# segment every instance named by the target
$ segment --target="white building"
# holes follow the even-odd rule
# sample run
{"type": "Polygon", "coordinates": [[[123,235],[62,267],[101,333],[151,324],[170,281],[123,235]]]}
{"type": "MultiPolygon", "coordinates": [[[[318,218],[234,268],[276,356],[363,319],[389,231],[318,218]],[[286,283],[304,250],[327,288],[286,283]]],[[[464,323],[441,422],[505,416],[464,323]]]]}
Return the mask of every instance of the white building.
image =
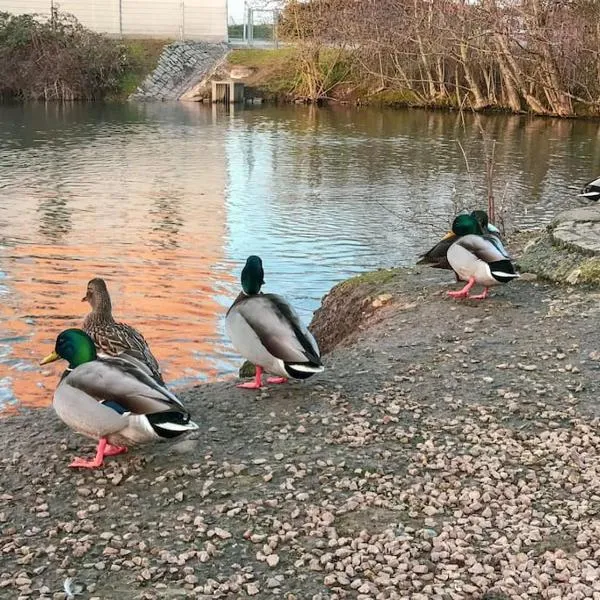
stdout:
{"type": "Polygon", "coordinates": [[[227,41],[227,0],[0,0],[0,12],[7,12],[15,14],[36,13],[49,16],[53,8],[63,12],[71,13],[85,26],[97,32],[111,35],[127,37],[202,40],[218,42],[227,41]]]}

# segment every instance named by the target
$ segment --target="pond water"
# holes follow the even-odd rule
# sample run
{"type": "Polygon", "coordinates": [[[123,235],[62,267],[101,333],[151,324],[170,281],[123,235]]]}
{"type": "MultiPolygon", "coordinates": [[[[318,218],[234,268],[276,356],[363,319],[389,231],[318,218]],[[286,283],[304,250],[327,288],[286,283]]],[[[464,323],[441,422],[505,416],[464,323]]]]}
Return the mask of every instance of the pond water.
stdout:
{"type": "Polygon", "coordinates": [[[224,335],[224,312],[237,293],[239,272],[248,254],[261,254],[266,269],[266,290],[285,294],[307,323],[325,293],[338,281],[372,268],[409,265],[444,232],[456,207],[485,207],[485,158],[493,144],[482,142],[482,131],[496,142],[494,149],[496,201],[510,208],[511,222],[524,229],[548,222],[556,212],[577,205],[576,189],[600,173],[600,124],[593,122],[502,116],[477,117],[443,112],[269,107],[230,110],[199,105],[155,103],[112,106],[88,104],[0,106],[0,407],[48,405],[63,363],[41,368],[37,362],[53,348],[55,337],[64,328],[80,325],[89,308],[82,300],[88,279],[98,276],[107,279],[116,317],[141,329],[161,364],[165,378],[175,388],[234,374],[241,362],[224,335]]]}

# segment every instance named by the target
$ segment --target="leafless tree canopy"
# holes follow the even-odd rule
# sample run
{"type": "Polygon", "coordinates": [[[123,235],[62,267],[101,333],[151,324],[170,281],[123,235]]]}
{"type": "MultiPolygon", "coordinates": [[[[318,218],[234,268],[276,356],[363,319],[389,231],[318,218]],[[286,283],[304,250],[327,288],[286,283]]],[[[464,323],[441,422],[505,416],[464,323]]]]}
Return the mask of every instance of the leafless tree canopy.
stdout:
{"type": "Polygon", "coordinates": [[[325,48],[343,50],[344,56],[363,80],[367,75],[381,89],[402,91],[415,104],[464,106],[479,110],[489,107],[563,116],[582,114],[600,115],[600,1],[594,0],[407,0],[289,0],[282,15],[280,30],[287,38],[295,40],[308,57],[318,61],[317,53],[325,48]]]}

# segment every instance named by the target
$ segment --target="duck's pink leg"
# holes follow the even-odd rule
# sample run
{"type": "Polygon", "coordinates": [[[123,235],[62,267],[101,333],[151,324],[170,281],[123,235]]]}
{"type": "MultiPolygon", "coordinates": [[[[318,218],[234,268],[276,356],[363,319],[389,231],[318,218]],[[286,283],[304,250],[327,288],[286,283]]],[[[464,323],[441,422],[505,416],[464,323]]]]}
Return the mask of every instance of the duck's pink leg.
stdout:
{"type": "Polygon", "coordinates": [[[471,277],[468,281],[464,288],[458,291],[448,291],[447,294],[452,297],[457,298],[468,298],[470,289],[474,286],[475,282],[475,278],[471,277]]]}
{"type": "Polygon", "coordinates": [[[262,375],[263,371],[261,366],[255,365],[256,372],[254,381],[245,382],[237,385],[238,388],[249,389],[260,389],[262,386],[262,375]]]}
{"type": "Polygon", "coordinates": [[[267,379],[267,383],[274,384],[283,384],[288,382],[288,379],[284,377],[270,377],[267,379]]]}
{"type": "Polygon", "coordinates": [[[478,295],[473,296],[469,296],[470,299],[484,299],[488,297],[489,288],[488,290],[487,286],[482,293],[478,295]]]}
{"type": "Polygon", "coordinates": [[[96,457],[92,460],[87,460],[76,457],[69,465],[69,467],[76,468],[97,468],[103,464],[103,459],[105,455],[105,451],[107,444],[106,438],[100,438],[97,448],[96,457]]]}

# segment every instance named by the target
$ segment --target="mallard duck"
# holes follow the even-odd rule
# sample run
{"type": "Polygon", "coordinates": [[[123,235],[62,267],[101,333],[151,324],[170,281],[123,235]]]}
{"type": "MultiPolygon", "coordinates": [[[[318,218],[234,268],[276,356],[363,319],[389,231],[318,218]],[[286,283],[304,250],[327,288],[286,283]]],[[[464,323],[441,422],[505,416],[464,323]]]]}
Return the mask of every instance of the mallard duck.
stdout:
{"type": "Polygon", "coordinates": [[[54,394],[53,407],[60,419],[77,433],[99,440],[95,458],[91,460],[77,458],[68,466],[72,467],[95,468],[102,465],[104,457],[120,454],[127,451],[127,446],[174,438],[199,427],[190,419],[190,415],[176,396],[155,381],[146,370],[121,357],[98,358],[94,342],[88,334],[79,329],[67,329],[58,335],[54,351],[42,360],[40,364],[46,364],[62,358],[68,362],[68,367],[63,374],[54,394]]]}
{"type": "MultiPolygon", "coordinates": [[[[447,259],[447,252],[450,247],[456,240],[458,236],[455,232],[451,230],[432,248],[427,252],[421,255],[416,264],[427,264],[434,268],[450,270],[452,269],[447,259]]],[[[476,219],[480,226],[478,233],[484,234],[485,233],[497,236],[500,240],[500,231],[493,225],[489,223],[489,218],[487,212],[483,210],[474,210],[469,214],[476,219]]]]}
{"type": "Polygon", "coordinates": [[[600,177],[599,177],[592,181],[591,181],[584,186],[580,194],[578,194],[578,197],[582,197],[592,201],[596,201],[600,200],[600,177]]]}
{"type": "Polygon", "coordinates": [[[448,295],[458,298],[485,299],[488,294],[488,288],[502,283],[506,283],[519,276],[509,256],[498,237],[487,234],[481,236],[481,226],[473,215],[466,214],[457,216],[453,223],[452,229],[458,238],[449,248],[447,254],[447,259],[458,280],[467,281],[465,287],[458,291],[449,291],[448,295]],[[483,294],[470,296],[469,291],[477,283],[484,286],[483,294]]]}
{"type": "Polygon", "coordinates": [[[158,364],[142,334],[132,327],[124,323],[116,322],[112,315],[112,306],[110,296],[105,281],[100,278],[94,278],[88,282],[86,295],[82,298],[82,302],[89,302],[93,310],[84,318],[83,329],[94,341],[100,356],[120,356],[148,369],[152,376],[160,385],[165,385],[158,364]]]}
{"type": "Polygon", "coordinates": [[[285,383],[289,378],[304,379],[324,370],[321,360],[318,346],[314,338],[287,301],[279,295],[260,293],[261,288],[264,283],[264,273],[261,259],[257,256],[249,256],[241,274],[242,291],[227,312],[225,322],[227,332],[236,350],[245,358],[255,365],[256,373],[254,381],[242,383],[237,387],[257,389],[262,386],[262,371],[278,376],[268,378],[267,383],[285,383]]]}

